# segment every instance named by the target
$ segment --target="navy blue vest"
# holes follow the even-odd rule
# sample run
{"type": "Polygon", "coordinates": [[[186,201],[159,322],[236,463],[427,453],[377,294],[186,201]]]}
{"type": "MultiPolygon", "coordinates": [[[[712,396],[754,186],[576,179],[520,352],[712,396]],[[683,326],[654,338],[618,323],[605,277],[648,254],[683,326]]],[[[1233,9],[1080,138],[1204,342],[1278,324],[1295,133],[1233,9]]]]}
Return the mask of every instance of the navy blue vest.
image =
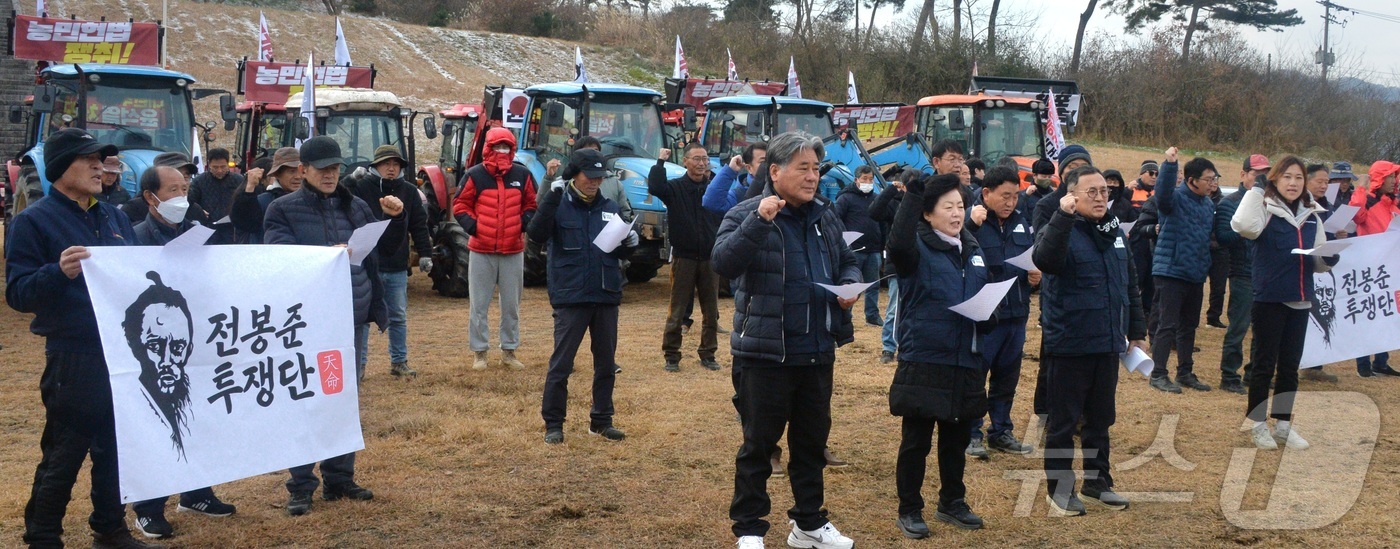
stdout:
{"type": "Polygon", "coordinates": [[[1258,238],[1254,241],[1253,284],[1253,299],[1260,302],[1279,303],[1306,301],[1312,298],[1314,289],[1313,273],[1315,268],[1313,257],[1291,253],[1294,248],[1309,249],[1314,247],[1318,226],[1318,216],[1312,215],[1299,227],[1295,227],[1287,220],[1271,214],[1268,223],[1258,238]]]}
{"type": "Polygon", "coordinates": [[[1047,273],[1044,277],[1041,294],[1042,322],[1045,353],[1059,355],[1120,354],[1126,350],[1126,336],[1129,320],[1128,273],[1128,254],[1125,237],[1119,229],[1117,239],[1109,249],[1100,253],[1087,230],[1095,230],[1084,221],[1076,220],[1070,231],[1068,251],[1069,255],[1064,273],[1057,275],[1047,273]]]}
{"type": "Polygon", "coordinates": [[[899,303],[897,309],[896,335],[900,360],[905,361],[976,368],[982,368],[982,362],[975,356],[976,327],[974,321],[948,309],[976,295],[987,282],[988,274],[982,254],[976,250],[965,258],[955,248],[939,252],[918,238],[919,264],[913,276],[899,276],[899,303]]]}
{"type": "Polygon", "coordinates": [[[994,220],[995,214],[989,212],[987,218],[974,234],[985,258],[990,282],[998,282],[1014,278],[1020,279],[1008,292],[996,312],[999,321],[1028,318],[1031,288],[1024,269],[1004,263],[1008,259],[1019,256],[1033,246],[1034,238],[1031,225],[1019,212],[1013,210],[1011,216],[1004,221],[994,220]]]}
{"type": "Polygon", "coordinates": [[[600,195],[590,204],[585,204],[570,192],[565,192],[555,215],[555,229],[550,241],[547,275],[548,291],[551,305],[555,307],[593,304],[620,305],[622,292],[622,275],[618,258],[612,253],[604,253],[592,243],[611,217],[618,215],[618,204],[600,195]]]}

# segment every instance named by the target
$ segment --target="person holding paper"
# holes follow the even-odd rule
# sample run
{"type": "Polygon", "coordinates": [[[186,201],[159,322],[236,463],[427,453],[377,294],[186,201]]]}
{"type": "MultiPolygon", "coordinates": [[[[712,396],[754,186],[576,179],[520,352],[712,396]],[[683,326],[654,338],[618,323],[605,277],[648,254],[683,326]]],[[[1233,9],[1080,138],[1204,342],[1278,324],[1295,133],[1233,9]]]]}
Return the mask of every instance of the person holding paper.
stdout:
{"type": "MultiPolygon", "coordinates": [[[[849,244],[857,258],[864,282],[871,282],[880,278],[882,249],[884,241],[882,227],[870,217],[870,207],[874,202],[876,195],[874,191],[874,169],[867,165],[861,165],[855,169],[855,183],[840,191],[835,200],[835,209],[847,230],[862,233],[859,238],[849,244]]],[[[864,310],[866,323],[873,326],[883,326],[878,305],[879,287],[875,286],[866,290],[864,310]]]]}
{"type": "MultiPolygon", "coordinates": [[[[316,136],[304,142],[299,151],[304,180],[300,190],[272,201],[265,215],[265,243],[272,245],[346,246],[355,230],[376,221],[374,213],[367,204],[338,182],[342,163],[340,144],[328,136],[316,136]]],[[[350,265],[350,274],[354,314],[357,380],[363,380],[368,349],[369,322],[375,322],[383,332],[388,322],[383,283],[379,276],[379,254],[370,252],[359,266],[350,265]]],[[[372,500],[373,492],[354,483],[355,453],[350,453],[321,461],[321,473],[325,480],[323,496],[326,500],[345,498],[357,500],[372,500]]],[[[322,483],[313,472],[314,463],[292,468],[286,485],[290,495],[285,512],[295,517],[310,512],[313,492],[322,483]]],[[[383,212],[391,221],[378,242],[379,247],[397,247],[404,239],[404,205],[396,196],[386,196],[378,200],[383,212]]]]}
{"type": "MultiPolygon", "coordinates": [[[[1386,232],[1397,210],[1397,203],[1395,197],[1397,180],[1400,176],[1400,165],[1385,161],[1378,161],[1372,164],[1368,173],[1370,184],[1360,192],[1354,192],[1349,205],[1360,208],[1353,218],[1357,236],[1364,236],[1386,232]]],[[[1357,357],[1357,373],[1362,377],[1372,377],[1377,374],[1392,376],[1400,376],[1400,372],[1388,365],[1388,353],[1383,352],[1372,356],[1357,357]]]]}
{"type": "Polygon", "coordinates": [[[1338,191],[1333,202],[1338,205],[1350,203],[1357,177],[1353,172],[1351,163],[1344,161],[1338,161],[1333,163],[1329,176],[1329,184],[1334,184],[1338,185],[1338,191]]]}
{"type": "Polygon", "coordinates": [[[1030,225],[1017,208],[1019,183],[1016,172],[1003,167],[996,167],[987,172],[977,198],[967,215],[967,226],[981,247],[991,283],[1014,279],[1016,283],[1008,292],[995,313],[997,321],[989,331],[980,334],[978,345],[984,377],[988,377],[989,386],[987,396],[991,424],[986,434],[987,444],[983,446],[982,417],[973,420],[967,454],[982,459],[988,459],[987,448],[1015,454],[1028,454],[1033,449],[1015,438],[1011,410],[1020,376],[1032,288],[1040,283],[1040,271],[1028,271],[1007,262],[1031,249],[1034,239],[1030,225]]]}
{"type": "Polygon", "coordinates": [[[1228,278],[1228,304],[1226,308],[1228,323],[1223,340],[1220,362],[1221,380],[1218,387],[1225,392],[1243,395],[1246,391],[1240,371],[1243,365],[1246,376],[1252,366],[1245,362],[1247,355],[1244,351],[1244,340],[1249,331],[1253,302],[1252,269],[1254,242],[1244,238],[1231,227],[1231,221],[1246,194],[1256,185],[1255,173],[1247,163],[1241,173],[1237,190],[1223,198],[1217,206],[1212,230],[1214,237],[1228,256],[1229,265],[1228,278]]]}
{"type": "Polygon", "coordinates": [[[771,505],[766,483],[773,472],[771,459],[785,430],[788,434],[790,483],[795,504],[787,513],[793,528],[787,539],[790,546],[830,549],[848,549],[855,545],[825,518],[823,469],[827,464],[824,452],[830,431],[835,349],[854,340],[850,309],[859,298],[842,299],[816,284],[843,285],[862,281],[856,259],[842,237],[842,224],[825,198],[817,195],[824,147],[820,137],[797,132],[780,134],[769,142],[767,181],[761,196],[745,200],[726,213],[713,248],[714,268],[719,275],[738,279],[733,332],[730,337],[744,440],[735,460],[735,493],[729,512],[740,547],[763,547],[771,505]]]}
{"type": "Polygon", "coordinates": [[[1115,510],[1127,509],[1129,502],[1115,491],[1110,462],[1110,427],[1116,422],[1116,395],[1120,356],[1134,347],[1145,351],[1146,328],[1131,254],[1117,220],[1107,213],[1107,186],[1099,170],[1089,165],[1066,172],[1060,187],[1067,189],[1050,221],[1038,235],[1032,259],[1045,272],[1041,290],[1042,322],[1044,347],[1040,365],[1046,373],[1046,404],[1048,411],[1044,464],[1047,480],[1047,500],[1053,512],[1062,516],[1084,515],[1086,507],[1075,492],[1074,439],[1077,431],[1083,455],[1084,484],[1080,493],[1089,500],[1115,510]]]}
{"type": "Polygon", "coordinates": [[[609,174],[602,154],[594,149],[582,148],[573,152],[560,180],[554,182],[528,229],[529,238],[536,243],[549,245],[548,293],[554,312],[554,347],[546,377],[541,411],[546,429],[544,440],[548,445],[564,442],[563,426],[566,416],[568,379],[573,370],[575,358],[586,330],[591,336],[594,368],[589,432],[610,441],[622,441],[626,435],[613,425],[613,394],[617,340],[618,312],[622,294],[623,276],[620,261],[630,255],[639,242],[639,234],[630,230],[619,246],[605,253],[594,243],[605,226],[621,215],[619,204],[598,193],[603,180],[609,174]]]}
{"type": "MultiPolygon", "coordinates": [[[[886,249],[899,281],[898,362],[889,393],[890,413],[902,417],[901,442],[896,467],[896,485],[899,498],[897,525],[906,537],[917,539],[931,535],[922,513],[925,504],[921,492],[935,428],[938,432],[937,452],[940,484],[936,519],[964,529],[981,529],[984,521],[968,506],[963,479],[967,450],[975,421],[988,411],[982,360],[977,355],[978,326],[974,321],[949,309],[975,296],[989,279],[986,261],[973,234],[964,227],[963,188],[956,173],[910,180],[898,209],[886,249]]],[[[995,325],[994,315],[985,325],[995,325]]]]}
{"type": "Polygon", "coordinates": [[[1314,288],[1314,272],[1328,272],[1337,257],[1324,258],[1293,254],[1294,248],[1310,249],[1327,241],[1320,214],[1324,211],[1306,191],[1305,165],[1299,158],[1291,155],[1281,160],[1269,173],[1266,188],[1255,187],[1243,199],[1231,222],[1231,227],[1243,237],[1254,241],[1253,274],[1254,285],[1252,367],[1249,371],[1247,417],[1254,425],[1251,431],[1253,441],[1260,449],[1277,449],[1280,442],[1291,449],[1306,449],[1309,445],[1290,424],[1293,401],[1298,385],[1298,369],[1302,357],[1314,288]],[[1277,422],[1271,432],[1266,422],[1271,415],[1277,422]]]}

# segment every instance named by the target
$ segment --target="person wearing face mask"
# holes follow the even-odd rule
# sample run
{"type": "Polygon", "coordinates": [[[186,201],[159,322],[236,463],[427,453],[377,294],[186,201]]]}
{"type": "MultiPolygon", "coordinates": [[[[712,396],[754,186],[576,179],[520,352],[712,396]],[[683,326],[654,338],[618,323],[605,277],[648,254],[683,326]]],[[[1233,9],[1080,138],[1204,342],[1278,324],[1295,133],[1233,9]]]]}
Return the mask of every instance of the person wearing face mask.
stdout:
{"type": "Polygon", "coordinates": [[[1307,334],[1315,272],[1328,272],[1336,262],[1337,256],[1326,258],[1302,256],[1290,252],[1296,248],[1314,248],[1326,241],[1321,214],[1323,210],[1306,191],[1304,162],[1295,156],[1287,156],[1271,169],[1265,187],[1257,186],[1245,195],[1231,221],[1231,227],[1243,237],[1254,242],[1253,271],[1253,312],[1252,367],[1248,372],[1249,391],[1245,417],[1255,423],[1251,431],[1253,441],[1259,449],[1277,449],[1280,443],[1292,450],[1305,450],[1310,444],[1290,425],[1293,400],[1298,387],[1298,372],[1307,334]],[[1269,416],[1277,421],[1272,431],[1267,426],[1269,416]]]}
{"type": "Polygon", "coordinates": [[[1109,188],[1109,213],[1115,216],[1122,223],[1135,222],[1138,218],[1139,213],[1133,206],[1130,199],[1125,197],[1126,193],[1125,182],[1121,173],[1117,170],[1104,170],[1104,176],[1109,188]]]}
{"type": "Polygon", "coordinates": [[[131,199],[130,193],[120,184],[119,180],[124,165],[118,157],[112,156],[105,159],[103,163],[103,170],[102,191],[94,197],[109,204],[119,207],[131,199]]]}
{"type": "MultiPolygon", "coordinates": [[[[151,166],[165,166],[175,168],[183,175],[188,189],[189,183],[197,171],[197,167],[183,153],[173,152],[168,152],[155,155],[151,166]]],[[[133,226],[145,220],[149,210],[149,206],[145,198],[139,194],[121,205],[121,209],[130,219],[133,226]]],[[[191,212],[186,216],[203,224],[207,218],[203,214],[203,210],[193,207],[191,212]]],[[[137,174],[139,187],[139,179],[142,174],[137,174]]]]}
{"type": "Polygon", "coordinates": [[[519,321],[520,298],[524,283],[524,241],[525,229],[537,208],[536,183],[527,168],[513,163],[516,145],[515,135],[506,128],[492,128],[487,132],[484,157],[481,163],[468,169],[462,179],[459,193],[453,202],[453,215],[470,237],[468,244],[470,255],[468,278],[471,314],[469,328],[470,347],[474,355],[472,370],[485,370],[488,366],[487,357],[490,341],[488,314],[493,297],[499,288],[501,317],[499,335],[502,354],[501,364],[513,370],[522,370],[526,366],[516,358],[515,352],[520,344],[519,321]]]}
{"type": "MultiPolygon", "coordinates": [[[[870,282],[880,278],[882,252],[884,237],[881,225],[870,217],[870,207],[877,196],[874,191],[874,169],[867,165],[861,165],[855,171],[855,184],[848,186],[839,193],[834,203],[836,213],[848,231],[858,232],[862,235],[850,244],[850,249],[855,253],[862,272],[863,281],[870,282]]],[[[864,311],[867,324],[874,326],[883,326],[878,305],[879,285],[866,290],[864,311]]]]}
{"type": "Polygon", "coordinates": [[[1031,176],[1031,184],[1025,187],[1020,194],[1018,208],[1024,218],[1030,219],[1037,205],[1041,199],[1053,192],[1052,184],[1055,171],[1054,163],[1046,158],[1041,158],[1032,163],[1031,176]]]}
{"type": "MultiPolygon", "coordinates": [[[[1369,186],[1358,188],[1351,197],[1349,205],[1360,208],[1353,219],[1357,236],[1365,236],[1385,232],[1398,210],[1395,197],[1397,181],[1400,177],[1400,165],[1381,160],[1373,163],[1368,172],[1369,186]]],[[[1357,357],[1357,365],[1358,375],[1364,378],[1372,377],[1378,374],[1389,376],[1400,376],[1400,372],[1388,365],[1389,354],[1384,352],[1371,356],[1357,357]]]]}
{"type": "Polygon", "coordinates": [[[1214,207],[1209,195],[1219,176],[1212,161],[1199,157],[1192,159],[1182,170],[1184,178],[1178,185],[1177,147],[1166,151],[1156,195],[1159,230],[1153,258],[1153,273],[1155,292],[1154,314],[1157,320],[1152,337],[1152,356],[1154,367],[1149,383],[1154,389],[1179,395],[1184,387],[1203,392],[1211,391],[1211,387],[1201,382],[1195,374],[1193,357],[1196,332],[1200,319],[1204,285],[1209,273],[1211,262],[1210,244],[1214,207]],[[1174,349],[1177,356],[1177,374],[1175,383],[1168,376],[1168,363],[1174,349]]]}
{"type": "Polygon", "coordinates": [[[245,188],[235,199],[230,212],[231,221],[237,229],[250,235],[248,244],[262,243],[264,235],[264,216],[269,205],[276,199],[299,190],[303,181],[302,169],[298,151],[293,147],[284,147],[275,151],[271,159],[271,163],[265,174],[263,170],[255,167],[245,174],[246,182],[245,188]],[[264,186],[264,177],[272,180],[264,186]]]}

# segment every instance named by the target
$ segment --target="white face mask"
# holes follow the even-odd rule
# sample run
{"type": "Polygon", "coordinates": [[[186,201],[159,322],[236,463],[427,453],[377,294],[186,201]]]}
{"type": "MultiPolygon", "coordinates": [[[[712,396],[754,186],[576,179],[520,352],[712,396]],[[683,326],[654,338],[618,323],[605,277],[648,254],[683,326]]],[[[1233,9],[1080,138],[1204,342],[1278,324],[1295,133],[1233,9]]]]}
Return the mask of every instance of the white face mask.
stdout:
{"type": "Polygon", "coordinates": [[[862,184],[858,184],[858,188],[861,192],[866,193],[870,193],[873,189],[873,183],[864,183],[862,184]]]}
{"type": "Polygon", "coordinates": [[[496,153],[501,154],[509,154],[511,150],[509,146],[498,146],[493,149],[496,153]]]}
{"type": "Polygon", "coordinates": [[[157,207],[157,211],[163,219],[171,223],[176,224],[182,223],[189,209],[190,205],[186,196],[178,196],[166,201],[160,201],[157,207]]]}

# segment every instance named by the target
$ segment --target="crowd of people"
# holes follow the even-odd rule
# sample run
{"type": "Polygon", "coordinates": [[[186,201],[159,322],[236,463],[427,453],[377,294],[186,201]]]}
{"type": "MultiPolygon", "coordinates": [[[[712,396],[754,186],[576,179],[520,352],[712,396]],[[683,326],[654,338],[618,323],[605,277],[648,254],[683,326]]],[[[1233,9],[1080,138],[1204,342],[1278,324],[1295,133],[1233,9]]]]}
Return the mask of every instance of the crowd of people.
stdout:
{"type": "MultiPolygon", "coordinates": [[[[718,334],[729,333],[734,406],[742,429],[730,515],[739,548],[763,547],[771,508],[767,479],[787,473],[793,495],[788,546],[847,549],[855,544],[826,518],[823,469],[845,465],[828,447],[837,348],[854,341],[854,308],[862,299],[865,323],[881,328],[881,363],[894,364],[888,409],[903,422],[895,474],[898,531],[910,539],[930,537],[922,492],[930,453],[936,448],[939,485],[934,519],[962,529],[982,529],[963,482],[966,459],[990,459],[990,451],[1029,455],[1035,441],[1019,441],[1011,415],[1019,384],[1034,294],[1039,294],[1040,363],[1031,402],[1044,430],[1045,500],[1061,516],[1083,515],[1086,500],[1119,511],[1131,503],[1115,491],[1109,454],[1121,355],[1137,349],[1153,358],[1150,387],[1170,393],[1211,391],[1194,368],[1196,334],[1204,300],[1208,325],[1225,329],[1218,388],[1247,396],[1243,410],[1258,448],[1304,450],[1309,444],[1290,422],[1316,273],[1328,270],[1337,257],[1301,259],[1288,251],[1348,235],[1323,231],[1323,223],[1340,204],[1356,205],[1355,235],[1381,233],[1397,212],[1395,189],[1400,166],[1378,161],[1358,190],[1349,163],[1309,164],[1296,157],[1248,156],[1233,194],[1221,194],[1222,173],[1205,157],[1182,162],[1176,147],[1142,164],[1135,180],[1095,166],[1089,150],[1072,144],[1024,173],[1011,158],[987,166],[949,139],[932,145],[932,175],[909,169],[883,174],[891,184],[878,190],[873,168],[857,168],[854,182],[831,199],[819,193],[824,151],[822,139],[793,131],[750,146],[713,174],[705,147],[693,144],[679,150],[686,173],[667,179],[664,153],[649,175],[648,190],[666,205],[672,260],[670,303],[661,338],[661,371],[678,372],[695,301],[701,304],[700,365],[718,371],[718,334]],[[989,284],[1014,281],[990,318],[977,322],[953,309],[989,284]],[[861,297],[842,297],[823,287],[875,282],[887,278],[888,300],[882,315],[877,283],[861,297]],[[733,292],[735,310],[729,330],[719,326],[718,298],[723,285],[733,292]],[[1082,452],[1083,483],[1074,472],[1075,437],[1082,452]],[[786,432],[789,456],[784,467],[778,443],[786,432]],[[1246,362],[1243,343],[1252,321],[1255,327],[1246,362]],[[1030,252],[1034,268],[1011,260],[1030,252]]],[[[371,323],[388,332],[390,375],[411,378],[407,342],[407,284],[412,250],[425,273],[432,263],[425,208],[397,147],[380,146],[369,166],[342,177],[341,147],[327,136],[276,151],[240,175],[231,171],[227,150],[211,149],[202,172],[182,153],[163,153],[140,178],[139,196],[129,197],[116,181],[115,149],[76,129],[65,129],[45,141],[49,195],[23,209],[8,229],[6,301],[18,311],[35,314],[31,330],[46,339],[47,360],[40,387],[46,414],[40,461],[25,518],[24,541],[34,547],[62,546],[62,518],[81,464],[91,457],[94,547],[150,547],[130,534],[118,493],[113,410],[107,371],[80,262],[90,246],[165,245],[198,222],[216,228],[212,243],[346,246],[356,228],[388,219],[375,253],[351,269],[357,378],[364,377],[371,323]]],[[[633,230],[612,248],[595,244],[610,222],[631,220],[631,209],[595,140],[580,139],[566,163],[551,164],[545,183],[513,161],[517,142],[509,130],[491,129],[482,162],[465,172],[451,214],[470,237],[470,368],[490,368],[489,306],[498,298],[500,365],[517,370],[526,238],[548,249],[547,285],[555,332],[540,406],[546,444],[564,443],[568,381],[586,331],[590,338],[594,369],[588,432],[613,442],[627,439],[613,419],[624,264],[640,240],[633,230]]],[[[287,483],[289,515],[309,513],[317,487],[325,499],[370,500],[374,493],[355,482],[355,453],[293,468],[287,483]]],[[[136,531],[152,539],[174,534],[162,498],[134,505],[136,531]]],[[[179,495],[179,509],[223,517],[237,511],[206,488],[179,495]]],[[[1359,376],[1398,375],[1382,354],[1357,360],[1359,376]]],[[[1335,382],[1336,376],[1314,368],[1302,378],[1335,382]]]]}

